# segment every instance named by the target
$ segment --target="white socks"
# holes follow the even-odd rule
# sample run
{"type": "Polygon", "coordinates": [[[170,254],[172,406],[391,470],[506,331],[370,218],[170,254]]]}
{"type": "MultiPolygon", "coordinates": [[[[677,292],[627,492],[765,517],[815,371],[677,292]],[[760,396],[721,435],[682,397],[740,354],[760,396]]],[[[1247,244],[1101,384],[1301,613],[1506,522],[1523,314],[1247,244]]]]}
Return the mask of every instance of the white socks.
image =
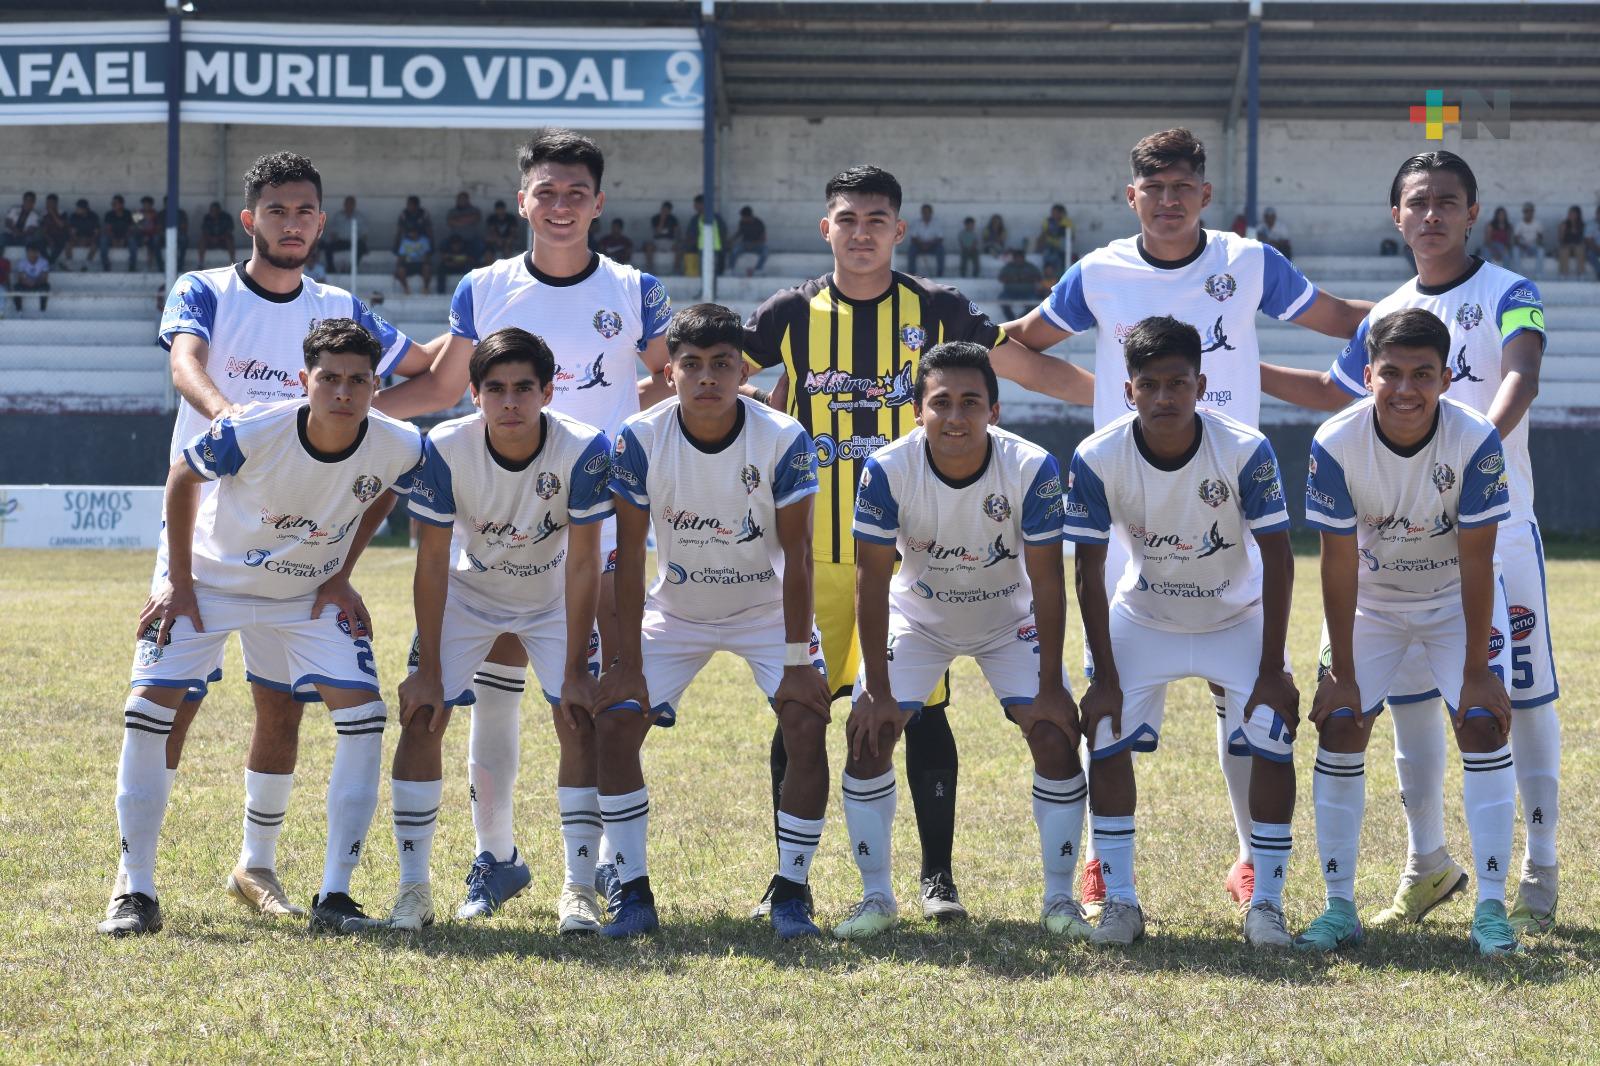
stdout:
{"type": "Polygon", "coordinates": [[[1270,902],[1281,907],[1284,882],[1292,850],[1292,830],[1290,824],[1252,822],[1251,839],[1251,861],[1254,868],[1254,887],[1250,902],[1252,906],[1262,902],[1270,902]]]}
{"type": "Polygon", "coordinates": [[[471,710],[468,765],[477,853],[488,851],[497,862],[510,861],[514,849],[512,815],[513,795],[520,755],[518,710],[526,680],[526,667],[511,667],[485,661],[472,682],[477,699],[471,710]]]}
{"type": "Polygon", "coordinates": [[[599,794],[598,799],[605,835],[610,843],[610,849],[605,858],[616,866],[619,879],[624,885],[647,875],[646,846],[649,812],[649,788],[641,788],[631,793],[619,795],[599,794]]]}
{"type": "Polygon", "coordinates": [[[1092,829],[1096,853],[1099,859],[1106,889],[1106,900],[1138,905],[1134,879],[1135,837],[1135,816],[1095,816],[1092,829]]]}
{"type": "Polygon", "coordinates": [[[1561,741],[1560,722],[1554,702],[1537,707],[1513,709],[1510,739],[1518,791],[1521,797],[1527,837],[1527,855],[1533,863],[1544,866],[1557,865],[1556,829],[1559,812],[1559,784],[1561,741]]]}
{"type": "Polygon", "coordinates": [[[807,819],[779,810],[777,814],[778,876],[803,884],[807,883],[811,865],[822,835],[825,819],[807,819]]]}
{"type": "Polygon", "coordinates": [[[1395,765],[1408,832],[1408,866],[1419,856],[1426,856],[1446,847],[1443,805],[1444,780],[1447,762],[1447,721],[1442,700],[1435,697],[1420,702],[1390,705],[1390,715],[1395,733],[1395,765]]]}
{"type": "Polygon", "coordinates": [[[1496,751],[1488,753],[1462,753],[1463,771],[1463,802],[1471,840],[1478,885],[1478,900],[1504,900],[1506,879],[1511,861],[1512,836],[1515,818],[1515,780],[1510,746],[1503,746],[1496,751]]]}
{"type": "Polygon", "coordinates": [[[1044,897],[1046,901],[1059,897],[1073,898],[1073,878],[1081,847],[1087,791],[1085,776],[1081,771],[1068,780],[1053,780],[1034,774],[1032,794],[1033,815],[1039,833],[1044,875],[1044,897]]]}
{"type": "Polygon", "coordinates": [[[894,898],[890,875],[890,850],[891,830],[896,810],[897,793],[895,773],[892,767],[882,775],[871,779],[857,779],[846,772],[842,776],[843,805],[852,855],[862,876],[864,895],[879,894],[890,900],[894,898]]]}
{"type": "Polygon", "coordinates": [[[121,840],[120,870],[125,876],[129,892],[137,892],[155,898],[154,869],[158,837],[176,772],[166,767],[166,744],[177,712],[131,694],[124,703],[125,732],[119,767],[116,803],[121,840]]]}
{"type": "Polygon", "coordinates": [[[394,832],[400,871],[400,885],[430,882],[430,863],[443,787],[443,780],[419,781],[394,779],[391,783],[394,832]]]}
{"type": "Polygon", "coordinates": [[[381,766],[382,734],[387,717],[384,702],[378,700],[350,708],[330,712],[337,735],[334,761],[327,794],[328,841],[320,895],[347,893],[377,806],[381,766]]]}
{"type": "Polygon", "coordinates": [[[1213,693],[1213,703],[1217,713],[1217,736],[1218,758],[1226,786],[1240,848],[1239,857],[1241,861],[1249,861],[1251,850],[1250,844],[1251,820],[1249,806],[1249,792],[1253,761],[1251,755],[1234,755],[1229,753],[1229,738],[1225,715],[1226,711],[1225,696],[1213,693]]]}
{"type": "Polygon", "coordinates": [[[587,887],[594,884],[596,865],[601,855],[602,820],[598,790],[594,787],[558,787],[556,791],[565,856],[565,883],[587,887]]]}
{"type": "MultiPolygon", "coordinates": [[[[1365,801],[1364,753],[1335,753],[1318,746],[1313,783],[1313,793],[1318,850],[1328,897],[1354,902],[1354,879],[1365,801]]],[[[1258,884],[1262,873],[1258,867],[1258,884]]]]}
{"type": "Polygon", "coordinates": [[[276,847],[285,819],[295,774],[266,774],[245,769],[245,806],[243,842],[237,865],[244,869],[276,869],[276,847]]]}

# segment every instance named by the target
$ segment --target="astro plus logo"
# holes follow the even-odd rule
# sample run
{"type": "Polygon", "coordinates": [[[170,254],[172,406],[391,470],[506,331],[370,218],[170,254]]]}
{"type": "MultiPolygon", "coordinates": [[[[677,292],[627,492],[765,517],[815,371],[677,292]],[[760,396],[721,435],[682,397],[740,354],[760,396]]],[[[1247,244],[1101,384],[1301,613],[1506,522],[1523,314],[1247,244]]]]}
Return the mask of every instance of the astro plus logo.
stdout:
{"type": "Polygon", "coordinates": [[[1443,141],[1445,126],[1459,126],[1461,139],[1478,139],[1480,127],[1488,131],[1489,136],[1496,139],[1509,139],[1511,135],[1511,93],[1507,90],[1493,90],[1490,95],[1492,103],[1476,90],[1461,90],[1459,105],[1445,103],[1445,91],[1440,89],[1427,89],[1424,95],[1424,104],[1409,107],[1409,122],[1414,125],[1422,125],[1425,139],[1443,141]]]}

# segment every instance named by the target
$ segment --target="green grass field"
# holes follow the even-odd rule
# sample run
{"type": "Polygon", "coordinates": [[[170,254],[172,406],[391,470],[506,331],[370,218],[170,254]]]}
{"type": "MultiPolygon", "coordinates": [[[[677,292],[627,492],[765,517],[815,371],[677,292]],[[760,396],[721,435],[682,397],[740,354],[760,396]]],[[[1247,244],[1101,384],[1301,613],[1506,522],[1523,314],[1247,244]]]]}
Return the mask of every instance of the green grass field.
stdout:
{"type": "MultiPolygon", "coordinates": [[[[133,625],[151,565],[144,553],[0,551],[0,599],[8,622],[0,654],[0,1060],[562,1061],[1229,1061],[1576,1061],[1600,1057],[1600,895],[1594,878],[1600,730],[1592,717],[1600,632],[1589,611],[1600,563],[1565,557],[1551,564],[1550,589],[1565,700],[1562,925],[1521,958],[1483,963],[1467,953],[1468,902],[1456,900],[1415,933],[1369,935],[1364,948],[1333,960],[1247,951],[1220,885],[1236,846],[1214,750],[1214,717],[1200,682],[1174,687],[1161,752],[1140,761],[1140,884],[1151,934],[1131,951],[1108,953],[1050,942],[1037,926],[1040,882],[1026,749],[968,662],[957,668],[953,714],[963,761],[955,871],[974,922],[954,929],[905,919],[897,933],[863,945],[783,945],[744,916],[772,871],[767,771],[771,719],[743,664],[721,656],[688,693],[677,729],[656,734],[645,751],[653,805],[651,867],[665,927],[658,939],[627,945],[558,939],[553,932],[561,859],[553,790],[554,734],[544,708],[526,702],[517,836],[534,871],[534,887],[488,925],[444,924],[423,935],[313,940],[300,924],[268,924],[231,903],[220,887],[238,849],[249,709],[237,653],[192,733],[162,837],[158,874],[167,929],[156,937],[114,941],[95,934],[116,862],[114,787],[133,625]]],[[[297,789],[280,850],[280,870],[293,896],[307,901],[321,876],[323,795],[334,744],[325,718],[307,714],[297,789]]],[[[1388,726],[1378,726],[1369,763],[1368,813],[1358,896],[1364,914],[1387,902],[1404,853],[1388,726]]],[[[410,635],[410,553],[378,547],[363,561],[360,585],[377,618],[380,668],[391,698],[410,635]]],[[[454,913],[472,850],[463,717],[447,736],[447,785],[433,872],[440,913],[454,913]]],[[[1296,929],[1321,905],[1310,794],[1310,734],[1302,734],[1295,854],[1286,908],[1296,929]]],[[[858,895],[859,879],[846,851],[836,784],[813,881],[822,923],[836,921],[858,895]]],[[[396,881],[386,786],[353,894],[380,913],[396,881]]],[[[1319,611],[1314,557],[1300,556],[1291,652],[1308,690],[1319,611]]],[[[904,915],[914,909],[917,850],[910,799],[901,791],[895,882],[904,915]]],[[[830,750],[834,780],[842,766],[843,704],[838,705],[830,750]]],[[[1468,851],[1457,804],[1449,823],[1453,851],[1468,851]]],[[[1459,767],[1446,786],[1458,798],[1459,767]]]]}

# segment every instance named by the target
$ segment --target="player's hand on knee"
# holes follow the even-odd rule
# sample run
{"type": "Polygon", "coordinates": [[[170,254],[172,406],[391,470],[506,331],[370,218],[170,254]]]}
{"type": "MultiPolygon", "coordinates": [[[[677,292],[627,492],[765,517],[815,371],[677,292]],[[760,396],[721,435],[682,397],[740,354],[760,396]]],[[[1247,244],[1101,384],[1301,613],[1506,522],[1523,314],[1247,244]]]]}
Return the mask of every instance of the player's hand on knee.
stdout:
{"type": "Polygon", "coordinates": [[[441,680],[437,674],[419,669],[406,677],[398,686],[399,710],[399,720],[403,729],[409,727],[414,716],[420,712],[429,715],[429,732],[435,732],[443,722],[444,697],[441,680]]]}
{"type": "Polygon", "coordinates": [[[591,720],[599,705],[600,683],[586,669],[566,671],[560,696],[559,711],[567,727],[572,730],[577,730],[585,719],[591,720]]]}
{"type": "Polygon", "coordinates": [[[597,713],[610,710],[630,702],[636,703],[641,713],[653,719],[647,686],[640,666],[614,661],[602,675],[594,705],[597,713]]]}
{"type": "Polygon", "coordinates": [[[868,688],[853,705],[846,724],[846,731],[852,760],[859,763],[867,757],[877,761],[883,748],[882,741],[886,739],[891,747],[910,718],[909,714],[902,711],[892,694],[877,693],[868,688]]]}
{"type": "Polygon", "coordinates": [[[1094,744],[1099,724],[1104,720],[1110,721],[1113,739],[1121,739],[1121,722],[1123,695],[1119,685],[1096,679],[1091,681],[1080,703],[1080,710],[1083,735],[1088,736],[1091,749],[1094,744]]]}
{"type": "Polygon", "coordinates": [[[1470,671],[1464,674],[1459,698],[1453,715],[1455,727],[1459,728],[1466,720],[1466,714],[1470,709],[1481,708],[1488,711],[1494,718],[1501,734],[1509,734],[1511,706],[1508,694],[1501,679],[1489,669],[1476,672],[1470,671]]]}
{"type": "Polygon", "coordinates": [[[1310,720],[1320,731],[1324,729],[1333,714],[1340,710],[1349,710],[1358,725],[1366,724],[1359,690],[1354,680],[1338,677],[1330,670],[1320,678],[1314,697],[1310,720]]]}
{"type": "Polygon", "coordinates": [[[811,665],[786,667],[773,698],[774,706],[781,708],[786,702],[793,702],[820,716],[825,723],[831,721],[831,694],[824,674],[811,665]]]}
{"type": "Polygon", "coordinates": [[[319,587],[312,607],[311,619],[319,618],[324,608],[332,604],[348,620],[352,621],[351,636],[371,639],[374,635],[372,620],[361,596],[342,574],[336,574],[319,587]]]}
{"type": "Polygon", "coordinates": [[[1052,688],[1042,688],[1032,703],[1013,705],[1012,717],[1025,736],[1029,737],[1040,723],[1047,723],[1063,733],[1072,748],[1077,749],[1082,730],[1078,707],[1064,687],[1059,685],[1052,688]]]}
{"type": "Polygon", "coordinates": [[[1244,721],[1249,722],[1256,708],[1264,706],[1275,712],[1283,723],[1288,736],[1292,740],[1296,733],[1300,719],[1299,708],[1300,695],[1291,675],[1285,669],[1264,670],[1260,673],[1246,702],[1244,710],[1244,721]]]}
{"type": "Polygon", "coordinates": [[[204,632],[203,624],[192,584],[185,583],[176,587],[169,579],[147,602],[140,614],[136,630],[136,639],[145,639],[146,632],[153,623],[157,625],[156,643],[160,647],[171,642],[170,632],[173,624],[180,616],[189,618],[196,632],[204,632]]]}

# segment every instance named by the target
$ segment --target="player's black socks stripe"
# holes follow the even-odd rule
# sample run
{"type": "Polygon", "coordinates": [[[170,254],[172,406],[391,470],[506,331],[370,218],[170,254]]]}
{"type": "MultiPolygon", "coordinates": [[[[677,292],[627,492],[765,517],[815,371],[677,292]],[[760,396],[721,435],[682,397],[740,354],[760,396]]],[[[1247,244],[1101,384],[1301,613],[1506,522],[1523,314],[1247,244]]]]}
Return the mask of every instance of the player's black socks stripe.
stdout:
{"type": "Polygon", "coordinates": [[[286,811],[276,813],[260,812],[246,806],[246,818],[253,823],[265,827],[281,825],[286,818],[286,811]]]}
{"type": "Polygon", "coordinates": [[[1064,804],[1070,804],[1078,802],[1085,798],[1087,794],[1087,785],[1065,792],[1053,792],[1043,789],[1036,785],[1033,789],[1033,797],[1047,803],[1064,804]]]}
{"type": "Polygon", "coordinates": [[[896,788],[896,783],[892,781],[886,785],[876,789],[868,790],[854,790],[847,786],[843,788],[843,793],[846,798],[862,802],[868,802],[885,797],[893,793],[896,788]]]}
{"type": "Polygon", "coordinates": [[[645,801],[634,806],[613,812],[602,812],[602,819],[604,823],[615,823],[629,821],[649,814],[649,802],[645,801]]]}
{"type": "Polygon", "coordinates": [[[125,729],[136,730],[163,736],[171,734],[172,730],[170,726],[165,729],[161,729],[148,726],[129,721],[125,721],[125,729]]]}
{"type": "Polygon", "coordinates": [[[1351,767],[1325,763],[1319,758],[1314,765],[1314,772],[1329,776],[1342,777],[1357,777],[1364,776],[1364,764],[1351,767]]]}
{"type": "Polygon", "coordinates": [[[1464,772],[1484,772],[1511,768],[1513,764],[1512,756],[1508,753],[1504,754],[1493,753],[1485,756],[1474,756],[1463,754],[1462,759],[1464,772]]]}
{"type": "Polygon", "coordinates": [[[525,692],[525,687],[520,685],[514,687],[512,686],[482,678],[474,678],[474,684],[507,692],[519,694],[525,692]]]}

